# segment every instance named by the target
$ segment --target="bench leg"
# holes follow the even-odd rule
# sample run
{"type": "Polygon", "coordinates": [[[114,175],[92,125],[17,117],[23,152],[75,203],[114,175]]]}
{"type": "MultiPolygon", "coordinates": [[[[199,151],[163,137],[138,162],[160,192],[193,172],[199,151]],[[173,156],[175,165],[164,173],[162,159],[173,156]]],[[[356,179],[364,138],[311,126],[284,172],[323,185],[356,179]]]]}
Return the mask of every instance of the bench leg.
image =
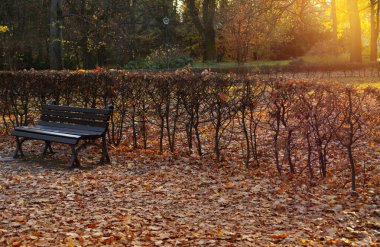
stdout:
{"type": "Polygon", "coordinates": [[[75,150],[75,145],[71,145],[71,149],[72,153],[71,157],[70,162],[69,164],[73,167],[80,167],[80,163],[77,155],[78,153],[76,149],[75,150]]]}
{"type": "Polygon", "coordinates": [[[13,158],[24,157],[24,154],[22,149],[22,145],[23,143],[26,139],[27,138],[22,138],[16,137],[16,149],[14,153],[13,158]]]}
{"type": "Polygon", "coordinates": [[[46,155],[48,152],[48,150],[50,154],[53,154],[54,153],[52,148],[51,146],[51,142],[49,141],[45,141],[45,145],[43,153],[43,155],[46,155]]]}
{"type": "Polygon", "coordinates": [[[101,161],[99,162],[104,163],[110,163],[110,160],[107,147],[106,137],[104,134],[102,137],[102,154],[101,161]]]}

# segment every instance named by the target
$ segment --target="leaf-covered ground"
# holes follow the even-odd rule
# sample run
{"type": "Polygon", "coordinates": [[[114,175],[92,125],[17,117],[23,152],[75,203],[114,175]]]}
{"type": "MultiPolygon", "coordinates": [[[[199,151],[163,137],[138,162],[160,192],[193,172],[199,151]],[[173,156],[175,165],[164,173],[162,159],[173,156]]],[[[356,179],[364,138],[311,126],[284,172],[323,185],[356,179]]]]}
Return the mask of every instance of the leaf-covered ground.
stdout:
{"type": "Polygon", "coordinates": [[[268,172],[269,167],[247,170],[237,164],[222,163],[217,165],[207,159],[202,160],[184,155],[160,155],[151,151],[122,152],[111,150],[112,165],[92,165],[98,157],[93,157],[91,150],[82,155],[83,168],[73,169],[67,167],[67,147],[58,147],[58,154],[43,159],[36,155],[43,146],[31,144],[26,144],[27,159],[15,160],[9,158],[13,143],[5,137],[0,146],[0,246],[97,246],[101,245],[124,246],[299,246],[329,245],[334,246],[380,246],[380,217],[378,184],[373,181],[360,190],[359,196],[351,196],[347,188],[343,189],[331,180],[319,181],[316,186],[311,187],[295,178],[286,177],[280,178],[274,172],[268,172]]]}

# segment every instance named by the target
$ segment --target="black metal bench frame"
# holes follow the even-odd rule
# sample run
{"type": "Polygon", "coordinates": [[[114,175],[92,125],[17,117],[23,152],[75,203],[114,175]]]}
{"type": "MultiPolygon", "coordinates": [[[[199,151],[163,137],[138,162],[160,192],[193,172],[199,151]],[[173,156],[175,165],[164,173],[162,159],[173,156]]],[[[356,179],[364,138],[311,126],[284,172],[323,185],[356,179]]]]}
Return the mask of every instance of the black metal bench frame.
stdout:
{"type": "Polygon", "coordinates": [[[109,106],[104,109],[84,108],[58,105],[53,101],[46,105],[43,105],[39,124],[31,127],[25,126],[17,127],[12,131],[11,135],[16,137],[16,148],[13,158],[24,157],[22,145],[25,141],[34,139],[45,141],[45,146],[43,151],[43,155],[50,153],[54,153],[51,144],[53,142],[69,144],[71,148],[71,158],[69,164],[74,167],[80,166],[80,162],[78,158],[79,151],[91,145],[99,147],[102,151],[100,163],[110,163],[110,158],[108,153],[106,137],[108,126],[108,122],[113,111],[113,106],[109,106]],[[94,142],[101,137],[101,144],[94,142]],[[80,141],[84,142],[77,147],[80,141]]]}

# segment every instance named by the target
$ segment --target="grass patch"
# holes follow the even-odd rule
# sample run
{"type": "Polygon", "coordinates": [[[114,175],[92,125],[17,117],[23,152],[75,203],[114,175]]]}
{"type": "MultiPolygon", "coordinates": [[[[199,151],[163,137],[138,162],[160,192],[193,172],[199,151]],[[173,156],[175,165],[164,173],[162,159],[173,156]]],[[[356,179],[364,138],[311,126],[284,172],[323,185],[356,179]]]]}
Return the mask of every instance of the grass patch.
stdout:
{"type": "Polygon", "coordinates": [[[350,62],[350,58],[349,54],[345,53],[346,54],[332,55],[316,56],[312,56],[308,55],[300,57],[306,64],[310,64],[327,65],[341,64],[348,63],[350,62]]]}
{"type": "Polygon", "coordinates": [[[193,68],[222,68],[241,67],[261,66],[277,66],[290,64],[289,63],[290,60],[277,60],[273,61],[269,60],[261,60],[259,61],[253,61],[247,62],[243,64],[239,64],[235,62],[230,62],[210,63],[204,63],[200,61],[197,61],[193,63],[193,68]]]}

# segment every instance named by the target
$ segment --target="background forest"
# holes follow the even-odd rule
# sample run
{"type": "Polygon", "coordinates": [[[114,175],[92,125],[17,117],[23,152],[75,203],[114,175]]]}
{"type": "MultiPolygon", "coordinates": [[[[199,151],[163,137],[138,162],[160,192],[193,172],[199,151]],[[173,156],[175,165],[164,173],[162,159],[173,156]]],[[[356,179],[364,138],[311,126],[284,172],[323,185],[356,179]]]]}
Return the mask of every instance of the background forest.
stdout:
{"type": "Polygon", "coordinates": [[[377,46],[379,10],[377,1],[371,0],[153,0],[2,0],[0,4],[0,70],[37,69],[91,69],[97,66],[103,67],[132,69],[137,68],[156,68],[179,67],[196,62],[232,62],[241,64],[258,60],[288,60],[303,56],[304,61],[331,62],[361,62],[362,58],[373,61],[377,61],[377,46]],[[169,22],[166,26],[163,22],[163,17],[169,17],[169,22]]]}

